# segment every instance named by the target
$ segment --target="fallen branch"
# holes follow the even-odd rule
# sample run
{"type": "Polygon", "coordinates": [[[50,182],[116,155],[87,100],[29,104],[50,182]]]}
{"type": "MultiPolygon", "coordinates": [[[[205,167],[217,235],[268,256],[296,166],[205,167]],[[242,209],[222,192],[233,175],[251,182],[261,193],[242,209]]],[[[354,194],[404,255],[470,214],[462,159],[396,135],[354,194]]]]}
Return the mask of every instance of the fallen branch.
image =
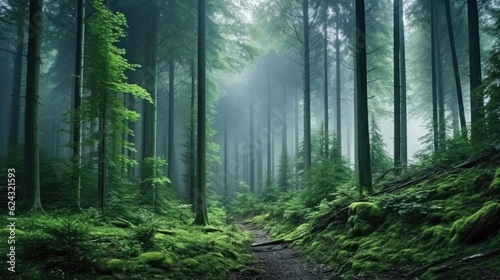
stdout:
{"type": "Polygon", "coordinates": [[[465,262],[473,260],[480,258],[488,257],[493,256],[499,254],[500,254],[500,249],[496,249],[485,253],[480,253],[465,257],[461,258],[459,262],[465,262]]]}
{"type": "Polygon", "coordinates": [[[130,222],[124,219],[119,217],[115,217],[116,220],[120,221],[129,225],[130,227],[135,228],[136,226],[130,222]]]}

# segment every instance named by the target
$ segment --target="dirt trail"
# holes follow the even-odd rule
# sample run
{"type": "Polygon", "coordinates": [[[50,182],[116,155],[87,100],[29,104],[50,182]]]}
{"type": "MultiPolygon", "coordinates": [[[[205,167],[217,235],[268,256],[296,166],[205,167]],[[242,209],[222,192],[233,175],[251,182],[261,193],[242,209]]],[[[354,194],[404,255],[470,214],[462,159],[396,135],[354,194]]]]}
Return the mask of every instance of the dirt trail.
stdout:
{"type": "MultiPolygon", "coordinates": [[[[255,247],[251,248],[254,259],[249,265],[246,270],[238,273],[234,273],[230,275],[230,280],[248,280],[252,279],[259,280],[315,280],[326,279],[326,277],[313,269],[313,265],[305,263],[296,252],[287,247],[287,244],[272,245],[255,247]]],[[[266,242],[271,240],[263,230],[251,224],[239,224],[245,229],[251,232],[254,243],[266,242]]]]}

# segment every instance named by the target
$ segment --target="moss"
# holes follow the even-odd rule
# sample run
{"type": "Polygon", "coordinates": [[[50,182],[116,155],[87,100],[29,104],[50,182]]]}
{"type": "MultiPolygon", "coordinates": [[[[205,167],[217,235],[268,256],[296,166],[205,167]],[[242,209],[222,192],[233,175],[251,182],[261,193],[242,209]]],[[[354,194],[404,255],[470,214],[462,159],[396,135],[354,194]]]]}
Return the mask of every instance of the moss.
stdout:
{"type": "Polygon", "coordinates": [[[137,257],[137,261],[141,263],[145,263],[152,266],[157,267],[161,266],[164,262],[166,260],[166,256],[164,253],[160,252],[148,252],[141,254],[137,257]]]}
{"type": "MultiPolygon", "coordinates": [[[[482,235],[478,236],[469,236],[478,223],[482,223],[491,216],[495,216],[499,215],[500,211],[500,203],[491,202],[493,203],[488,203],[475,213],[467,217],[465,217],[454,222],[451,228],[452,243],[460,243],[464,242],[468,243],[472,243],[476,241],[482,241],[476,239],[480,239],[482,235]]],[[[488,225],[491,228],[486,228],[483,230],[488,230],[492,232],[497,230],[488,225]]]]}
{"type": "Polygon", "coordinates": [[[489,192],[493,194],[500,194],[500,168],[498,168],[495,173],[495,176],[489,187],[489,192]]]}
{"type": "Polygon", "coordinates": [[[111,259],[106,262],[106,268],[110,271],[119,271],[123,269],[124,267],[124,263],[122,260],[118,259],[111,259]]]}
{"type": "Polygon", "coordinates": [[[197,267],[199,264],[200,263],[196,260],[192,258],[188,258],[183,260],[182,259],[181,264],[188,267],[193,268],[197,267]]]}
{"type": "Polygon", "coordinates": [[[380,224],[384,221],[385,215],[384,211],[381,210],[379,206],[373,203],[367,202],[354,202],[349,207],[349,213],[348,226],[350,229],[348,235],[351,236],[364,236],[369,234],[373,232],[377,227],[380,224]]]}

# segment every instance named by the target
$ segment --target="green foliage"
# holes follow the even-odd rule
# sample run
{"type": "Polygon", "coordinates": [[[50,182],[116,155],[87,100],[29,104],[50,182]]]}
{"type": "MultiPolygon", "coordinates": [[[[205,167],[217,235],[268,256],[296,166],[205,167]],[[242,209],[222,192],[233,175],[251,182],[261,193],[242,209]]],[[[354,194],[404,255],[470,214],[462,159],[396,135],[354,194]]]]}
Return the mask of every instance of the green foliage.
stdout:
{"type": "Polygon", "coordinates": [[[81,110],[77,113],[81,118],[83,125],[94,124],[97,118],[101,126],[97,131],[90,131],[84,140],[82,145],[93,147],[98,143],[107,147],[103,155],[98,155],[105,158],[104,163],[106,171],[106,189],[116,189],[129,184],[127,178],[123,175],[129,167],[135,164],[134,160],[126,155],[126,151],[135,151],[132,143],[128,142],[128,137],[123,135],[133,135],[128,123],[137,121],[139,117],[138,113],[127,108],[124,103],[124,94],[130,94],[134,97],[152,102],[152,98],[147,91],[137,85],[127,83],[125,71],[133,70],[139,66],[131,64],[125,59],[125,50],[116,46],[125,35],[126,20],[123,14],[110,11],[104,4],[102,0],[93,2],[95,10],[88,22],[88,38],[86,48],[86,59],[85,63],[87,72],[85,86],[89,92],[84,98],[81,110]],[[117,147],[124,147],[118,150],[117,147]]]}
{"type": "Polygon", "coordinates": [[[392,165],[392,161],[386,150],[385,151],[386,145],[384,141],[383,141],[379,125],[378,124],[374,117],[371,118],[370,135],[370,144],[371,162],[372,172],[375,174],[390,169],[392,165]]]}

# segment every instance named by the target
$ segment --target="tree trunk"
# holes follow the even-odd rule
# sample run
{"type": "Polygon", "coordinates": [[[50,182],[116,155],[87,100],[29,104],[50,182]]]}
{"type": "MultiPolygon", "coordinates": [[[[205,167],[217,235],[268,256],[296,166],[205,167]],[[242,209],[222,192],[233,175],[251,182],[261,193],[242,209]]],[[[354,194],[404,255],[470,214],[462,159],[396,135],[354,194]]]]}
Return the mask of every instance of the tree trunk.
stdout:
{"type": "Polygon", "coordinates": [[[195,210],[196,200],[195,201],[196,189],[196,161],[195,131],[195,97],[196,93],[195,92],[195,79],[196,81],[194,59],[191,62],[191,98],[190,105],[191,109],[190,120],[190,131],[189,157],[189,180],[190,182],[188,186],[190,203],[193,205],[193,210],[195,210]]]}
{"type": "Polygon", "coordinates": [[[40,50],[41,48],[41,34],[42,12],[42,0],[30,0],[29,11],[29,37],[28,41],[26,99],[25,118],[24,173],[24,180],[25,192],[23,208],[29,211],[43,211],[40,196],[40,180],[39,147],[38,116],[39,92],[39,81],[41,58],[40,50]]]}
{"type": "Polygon", "coordinates": [[[439,149],[439,141],[438,118],[438,100],[437,95],[438,97],[437,88],[437,61],[436,52],[437,54],[436,47],[437,44],[436,39],[436,32],[435,6],[434,1],[431,1],[431,7],[430,5],[431,13],[431,55],[432,63],[431,61],[432,69],[432,105],[433,117],[432,121],[433,131],[433,142],[434,152],[437,152],[439,149]]]}
{"type": "Polygon", "coordinates": [[[25,26],[24,19],[25,13],[24,0],[23,3],[18,4],[17,13],[18,11],[17,21],[16,50],[14,56],[14,76],[12,88],[12,97],[10,114],[9,129],[8,148],[10,149],[14,147],[19,144],[19,123],[21,91],[22,81],[24,38],[25,26]]]}
{"type": "Polygon", "coordinates": [[[198,3],[198,113],[197,118],[198,122],[197,127],[197,182],[196,186],[197,190],[197,201],[196,214],[194,224],[199,225],[206,225],[209,223],[207,214],[206,195],[206,136],[205,132],[206,120],[206,43],[206,0],[199,0],[198,3]]]}
{"type": "Polygon", "coordinates": [[[393,21],[394,24],[393,29],[393,45],[394,57],[393,61],[394,81],[394,167],[398,170],[401,163],[401,130],[401,105],[400,82],[400,37],[400,29],[399,22],[400,24],[399,11],[400,13],[399,4],[399,0],[393,0],[393,6],[394,4],[393,12],[394,10],[393,21]]]}
{"type": "Polygon", "coordinates": [[[168,159],[168,169],[167,176],[171,181],[171,185],[174,185],[174,147],[175,125],[174,121],[175,115],[174,109],[175,95],[175,64],[174,59],[169,59],[169,89],[168,112],[168,153],[167,151],[168,159]]]}
{"type": "Polygon", "coordinates": [[[302,21],[303,19],[304,39],[303,38],[304,46],[304,140],[304,172],[305,176],[308,176],[309,171],[311,164],[311,125],[310,102],[310,74],[309,39],[309,32],[310,34],[309,25],[309,0],[303,0],[303,11],[302,9],[303,16],[302,21]]]}
{"type": "Polygon", "coordinates": [[[85,0],[77,0],[77,23],[76,46],[75,78],[73,102],[74,117],[73,118],[72,161],[73,165],[72,184],[72,193],[70,197],[71,201],[70,208],[77,211],[81,211],[80,202],[80,179],[81,175],[80,171],[81,159],[81,132],[82,134],[80,112],[82,92],[83,71],[84,55],[84,33],[85,26],[84,22],[85,14],[85,0]]]}
{"type": "Polygon", "coordinates": [[[365,14],[365,9],[364,0],[355,0],[356,8],[356,70],[357,76],[356,80],[357,88],[357,107],[358,121],[357,125],[358,137],[358,158],[359,170],[358,175],[359,179],[360,191],[365,190],[369,193],[373,193],[372,185],[370,155],[369,134],[368,111],[367,88],[367,75],[366,52],[366,37],[365,14]]]}
{"type": "Polygon", "coordinates": [[[401,83],[400,82],[401,88],[400,92],[401,100],[401,118],[400,122],[401,126],[400,132],[401,144],[400,148],[401,150],[401,165],[406,166],[408,162],[407,131],[407,101],[406,78],[406,60],[404,28],[404,23],[403,19],[404,13],[403,4],[403,0],[399,0],[399,23],[400,37],[399,35],[400,43],[400,69],[401,77],[400,75],[401,83]]]}
{"type": "Polygon", "coordinates": [[[145,48],[144,57],[145,89],[151,96],[153,103],[143,100],[143,104],[142,159],[142,192],[151,202],[153,208],[156,208],[156,193],[155,184],[144,180],[155,176],[155,169],[153,165],[149,166],[145,165],[145,159],[156,156],[156,113],[157,91],[157,40],[159,13],[157,5],[152,2],[146,11],[148,11],[148,27],[146,31],[145,48]]]}
{"type": "Polygon", "coordinates": [[[340,29],[340,20],[339,9],[337,5],[335,14],[337,18],[336,25],[336,42],[335,46],[336,58],[336,135],[339,146],[342,147],[342,135],[341,122],[342,118],[341,105],[341,76],[340,67],[341,63],[340,58],[340,35],[339,37],[340,29]]]}
{"type": "Polygon", "coordinates": [[[328,12],[327,14],[328,9],[325,7],[323,29],[324,35],[323,56],[324,60],[323,65],[324,63],[324,126],[325,144],[324,148],[325,158],[328,158],[329,148],[329,124],[328,109],[329,111],[328,102],[328,45],[327,26],[328,12]]]}
{"type": "Polygon", "coordinates": [[[461,84],[457,58],[455,41],[454,36],[451,15],[450,0],[445,0],[445,8],[446,12],[447,24],[451,50],[454,75],[456,91],[457,102],[458,104],[461,132],[464,137],[467,137],[466,123],[464,109],[461,84]]]}
{"type": "Polygon", "coordinates": [[[483,100],[482,96],[476,95],[474,94],[474,90],[481,84],[482,80],[481,68],[480,47],[477,0],[467,0],[468,14],[468,23],[469,45],[469,54],[470,76],[470,91],[471,113],[472,139],[480,139],[481,131],[476,128],[474,124],[481,118],[481,113],[483,106],[483,100]]]}
{"type": "Polygon", "coordinates": [[[228,141],[227,128],[228,124],[227,113],[228,108],[227,103],[227,97],[224,101],[223,99],[224,105],[224,145],[223,143],[224,149],[224,195],[229,196],[228,175],[228,141]]]}
{"type": "Polygon", "coordinates": [[[267,124],[266,122],[267,128],[267,175],[265,187],[269,187],[271,186],[272,178],[272,172],[271,167],[272,169],[271,160],[271,154],[272,156],[271,145],[272,145],[271,141],[271,75],[270,66],[269,68],[267,80],[267,124]]]}
{"type": "Polygon", "coordinates": [[[249,94],[249,100],[250,98],[249,107],[250,105],[249,113],[249,125],[250,133],[249,131],[250,141],[250,156],[249,165],[250,163],[249,170],[249,177],[250,189],[252,194],[256,194],[255,181],[255,149],[254,144],[255,146],[254,131],[254,104],[253,95],[250,91],[249,94]]]}
{"type": "Polygon", "coordinates": [[[286,90],[287,86],[286,82],[287,80],[285,78],[283,88],[283,116],[282,121],[283,119],[282,130],[282,163],[281,161],[283,175],[282,173],[281,175],[283,179],[281,187],[283,191],[287,191],[288,189],[288,160],[287,137],[287,101],[286,94],[287,94],[286,90]]]}

